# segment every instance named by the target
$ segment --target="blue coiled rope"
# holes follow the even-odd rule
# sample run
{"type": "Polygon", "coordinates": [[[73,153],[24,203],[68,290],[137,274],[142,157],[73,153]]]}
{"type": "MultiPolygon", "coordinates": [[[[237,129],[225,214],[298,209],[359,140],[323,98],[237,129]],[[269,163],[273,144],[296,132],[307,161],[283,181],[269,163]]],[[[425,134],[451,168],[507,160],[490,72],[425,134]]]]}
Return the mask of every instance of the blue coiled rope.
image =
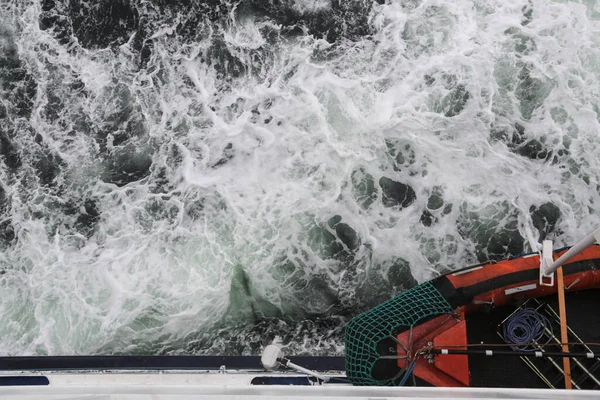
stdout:
{"type": "Polygon", "coordinates": [[[502,330],[503,336],[506,343],[516,345],[510,347],[514,350],[527,351],[534,351],[539,349],[531,346],[537,344],[548,344],[552,338],[553,332],[550,321],[543,315],[532,308],[527,308],[513,314],[504,324],[502,330]],[[546,329],[549,330],[546,341],[542,341],[546,329]]]}

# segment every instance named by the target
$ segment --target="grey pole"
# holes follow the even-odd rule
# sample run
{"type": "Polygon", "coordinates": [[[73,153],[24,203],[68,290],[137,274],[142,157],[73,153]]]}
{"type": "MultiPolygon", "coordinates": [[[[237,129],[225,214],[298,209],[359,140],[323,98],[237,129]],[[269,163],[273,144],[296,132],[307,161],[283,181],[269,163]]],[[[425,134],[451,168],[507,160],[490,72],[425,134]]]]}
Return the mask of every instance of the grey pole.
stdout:
{"type": "Polygon", "coordinates": [[[574,245],[565,253],[555,261],[542,273],[547,276],[552,274],[561,266],[573,257],[577,255],[591,245],[596,241],[600,243],[600,229],[598,229],[591,233],[574,245]]]}

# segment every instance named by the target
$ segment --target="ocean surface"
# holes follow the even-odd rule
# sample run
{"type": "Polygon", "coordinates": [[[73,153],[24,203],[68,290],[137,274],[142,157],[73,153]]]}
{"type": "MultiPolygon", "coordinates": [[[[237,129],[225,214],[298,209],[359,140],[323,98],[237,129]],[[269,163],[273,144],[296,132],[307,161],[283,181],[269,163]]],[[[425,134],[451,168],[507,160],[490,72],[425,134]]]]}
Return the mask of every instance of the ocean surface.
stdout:
{"type": "Polygon", "coordinates": [[[567,245],[600,226],[600,3],[596,0],[562,1],[538,0],[155,0],[0,0],[0,355],[121,354],[256,354],[273,340],[287,346],[287,354],[343,355],[343,325],[354,315],[418,283],[465,265],[531,251],[530,240],[554,239],[557,246],[567,245]]]}

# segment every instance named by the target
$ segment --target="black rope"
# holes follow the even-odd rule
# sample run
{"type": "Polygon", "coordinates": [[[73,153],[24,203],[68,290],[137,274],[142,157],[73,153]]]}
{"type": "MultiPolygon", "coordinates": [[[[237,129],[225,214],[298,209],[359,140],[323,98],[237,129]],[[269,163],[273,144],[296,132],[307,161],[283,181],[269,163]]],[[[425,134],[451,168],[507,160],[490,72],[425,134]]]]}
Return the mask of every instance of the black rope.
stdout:
{"type": "Polygon", "coordinates": [[[472,355],[495,356],[520,356],[535,357],[539,358],[544,357],[558,357],[581,358],[597,358],[596,354],[592,352],[585,353],[581,352],[575,352],[571,353],[563,352],[535,351],[522,351],[481,349],[465,350],[444,349],[432,348],[426,348],[422,350],[424,354],[443,355],[472,355]]]}

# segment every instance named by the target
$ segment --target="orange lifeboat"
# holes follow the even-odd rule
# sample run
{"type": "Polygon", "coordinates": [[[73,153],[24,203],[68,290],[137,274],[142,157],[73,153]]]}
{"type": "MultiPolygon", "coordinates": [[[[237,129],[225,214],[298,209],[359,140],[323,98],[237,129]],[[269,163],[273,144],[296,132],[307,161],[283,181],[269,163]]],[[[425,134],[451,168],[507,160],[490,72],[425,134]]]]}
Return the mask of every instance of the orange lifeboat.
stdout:
{"type": "MultiPolygon", "coordinates": [[[[551,302],[559,285],[547,286],[540,284],[540,254],[534,253],[502,261],[485,263],[449,273],[412,289],[353,319],[346,328],[346,372],[351,383],[362,385],[398,385],[415,384],[452,387],[490,386],[531,387],[553,387],[550,378],[546,379],[516,357],[498,357],[493,361],[481,361],[481,357],[447,353],[425,354],[426,349],[450,348],[456,350],[466,350],[485,343],[496,349],[512,350],[498,333],[500,323],[527,300],[540,298],[551,302]]],[[[600,315],[599,311],[600,291],[586,291],[600,288],[600,245],[591,245],[563,265],[564,289],[570,302],[569,309],[578,315],[573,322],[583,331],[592,331],[585,324],[592,324],[600,343],[600,315]],[[585,291],[589,294],[575,297],[568,294],[585,291]]],[[[589,385],[584,388],[600,388],[599,378],[590,373],[589,385]]],[[[567,249],[555,251],[556,258],[565,253],[567,249]]],[[[600,357],[598,359],[596,375],[600,371],[600,357]]]]}

